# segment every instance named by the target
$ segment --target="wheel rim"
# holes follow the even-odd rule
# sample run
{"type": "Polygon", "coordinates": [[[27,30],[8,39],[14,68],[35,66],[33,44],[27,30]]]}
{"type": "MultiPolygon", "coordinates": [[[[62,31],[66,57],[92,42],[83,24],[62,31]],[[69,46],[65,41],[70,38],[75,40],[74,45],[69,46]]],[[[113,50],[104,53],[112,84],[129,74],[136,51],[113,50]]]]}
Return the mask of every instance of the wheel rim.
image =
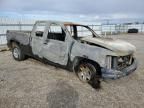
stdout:
{"type": "Polygon", "coordinates": [[[84,82],[87,82],[91,80],[92,72],[92,70],[86,65],[83,64],[81,65],[80,66],[78,74],[79,79],[84,82]]]}
{"type": "Polygon", "coordinates": [[[14,48],[13,54],[15,58],[18,58],[19,56],[19,52],[18,48],[14,48]]]}

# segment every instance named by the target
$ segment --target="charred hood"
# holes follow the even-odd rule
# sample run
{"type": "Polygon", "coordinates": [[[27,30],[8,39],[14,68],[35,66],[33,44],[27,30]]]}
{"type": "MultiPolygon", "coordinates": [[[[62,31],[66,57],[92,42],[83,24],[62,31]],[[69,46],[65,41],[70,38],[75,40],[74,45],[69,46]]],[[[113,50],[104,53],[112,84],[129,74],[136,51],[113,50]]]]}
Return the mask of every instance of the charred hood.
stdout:
{"type": "Polygon", "coordinates": [[[80,40],[90,43],[95,44],[95,45],[103,47],[113,51],[119,55],[126,55],[133,54],[135,52],[136,48],[135,46],[129,43],[122,40],[110,38],[106,38],[98,37],[100,38],[94,37],[85,37],[87,38],[83,38],[80,40]]]}

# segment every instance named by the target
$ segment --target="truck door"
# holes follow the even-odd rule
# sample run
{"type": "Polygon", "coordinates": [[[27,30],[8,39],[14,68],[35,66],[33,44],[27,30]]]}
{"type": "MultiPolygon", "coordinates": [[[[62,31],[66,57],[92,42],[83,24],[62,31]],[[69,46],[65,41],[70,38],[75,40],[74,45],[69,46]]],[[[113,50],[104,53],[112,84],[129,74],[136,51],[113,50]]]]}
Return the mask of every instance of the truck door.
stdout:
{"type": "Polygon", "coordinates": [[[68,60],[68,50],[69,52],[68,44],[69,44],[67,40],[66,42],[68,33],[66,33],[64,26],[57,24],[53,23],[52,22],[49,26],[47,37],[44,39],[46,39],[43,45],[42,52],[43,57],[51,61],[62,65],[66,65],[68,60]]]}
{"type": "Polygon", "coordinates": [[[31,42],[32,50],[33,54],[40,57],[41,58],[42,58],[42,54],[41,54],[43,43],[43,39],[44,35],[48,33],[45,33],[46,27],[46,22],[36,22],[36,24],[35,24],[33,29],[32,32],[32,44],[31,42]]]}

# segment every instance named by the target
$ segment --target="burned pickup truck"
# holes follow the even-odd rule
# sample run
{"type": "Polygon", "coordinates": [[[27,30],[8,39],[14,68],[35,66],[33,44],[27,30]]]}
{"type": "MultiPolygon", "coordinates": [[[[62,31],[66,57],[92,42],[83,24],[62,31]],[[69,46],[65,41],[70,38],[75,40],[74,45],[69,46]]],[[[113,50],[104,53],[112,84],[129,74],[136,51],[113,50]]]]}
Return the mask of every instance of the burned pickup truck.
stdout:
{"type": "Polygon", "coordinates": [[[136,70],[137,66],[137,64],[136,60],[134,56],[134,53],[136,49],[133,45],[127,42],[120,40],[110,38],[102,37],[98,35],[89,27],[85,25],[77,24],[68,22],[48,21],[37,21],[34,25],[33,30],[31,31],[12,31],[8,30],[7,33],[7,41],[8,47],[12,50],[12,54],[14,59],[19,61],[23,60],[27,57],[31,57],[46,61],[55,65],[59,65],[67,68],[75,72],[78,77],[81,81],[86,82],[90,81],[93,77],[97,77],[115,79],[125,76],[131,73],[136,70]]]}

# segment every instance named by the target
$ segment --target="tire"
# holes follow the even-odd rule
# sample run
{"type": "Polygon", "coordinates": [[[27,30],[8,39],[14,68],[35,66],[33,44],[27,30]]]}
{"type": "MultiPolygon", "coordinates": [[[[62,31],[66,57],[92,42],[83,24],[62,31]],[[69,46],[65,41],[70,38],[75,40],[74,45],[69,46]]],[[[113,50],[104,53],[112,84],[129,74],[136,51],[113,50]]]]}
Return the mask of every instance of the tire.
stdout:
{"type": "Polygon", "coordinates": [[[85,83],[88,83],[92,81],[93,79],[97,78],[99,80],[100,77],[98,73],[99,68],[98,70],[99,67],[96,65],[92,65],[94,64],[87,62],[89,63],[83,62],[85,63],[80,63],[80,64],[77,69],[76,74],[81,81],[85,83]]]}
{"type": "Polygon", "coordinates": [[[23,54],[21,49],[19,45],[17,44],[13,44],[12,53],[14,59],[18,61],[21,61],[25,59],[25,55],[23,54]]]}
{"type": "Polygon", "coordinates": [[[89,63],[83,62],[85,63],[82,63],[78,66],[77,71],[76,73],[78,77],[82,82],[87,83],[90,85],[92,86],[90,87],[93,87],[95,89],[100,89],[101,88],[100,75],[100,70],[99,72],[100,68],[97,64],[95,66],[93,63],[89,63]],[[81,65],[84,69],[85,66],[86,70],[88,69],[90,71],[84,71],[85,74],[81,74],[81,65]],[[82,76],[85,75],[84,78],[85,76],[84,81],[82,77],[82,76]]]}

